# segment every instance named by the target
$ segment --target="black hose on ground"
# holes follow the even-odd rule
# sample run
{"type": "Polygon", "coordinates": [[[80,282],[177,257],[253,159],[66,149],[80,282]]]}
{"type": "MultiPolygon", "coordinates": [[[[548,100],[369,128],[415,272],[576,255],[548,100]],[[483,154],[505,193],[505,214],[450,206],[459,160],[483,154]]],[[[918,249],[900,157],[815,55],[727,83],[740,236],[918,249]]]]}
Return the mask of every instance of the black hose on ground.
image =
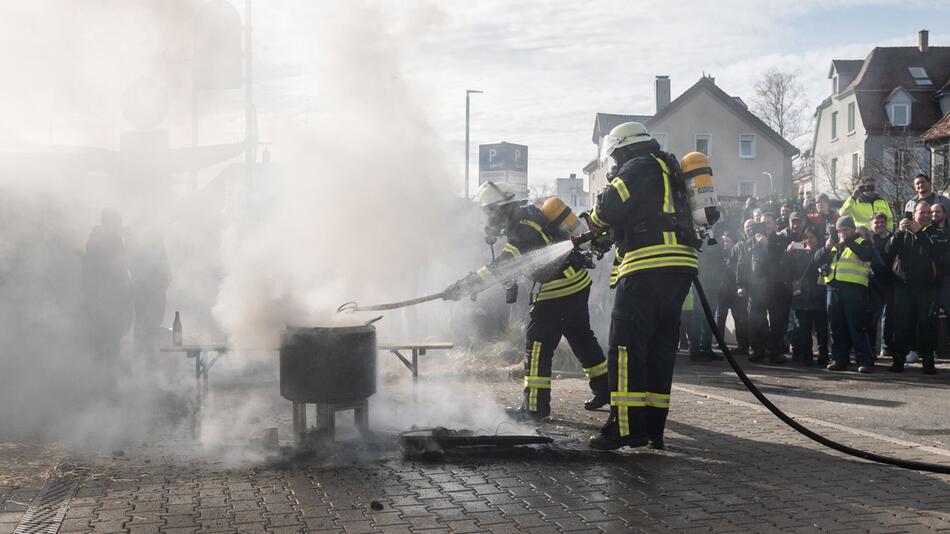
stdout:
{"type": "Polygon", "coordinates": [[[793,429],[811,439],[823,445],[845,454],[871,461],[890,465],[902,468],[944,474],[950,474],[950,465],[944,465],[894,458],[877,454],[847,446],[820,435],[797,422],[773,404],[748,377],[738,364],[729,350],[723,338],[723,334],[716,327],[713,314],[698,277],[693,280],[696,289],[708,323],[724,356],[734,371],[746,387],[756,398],[763,405],[777,417],[793,429]]]}

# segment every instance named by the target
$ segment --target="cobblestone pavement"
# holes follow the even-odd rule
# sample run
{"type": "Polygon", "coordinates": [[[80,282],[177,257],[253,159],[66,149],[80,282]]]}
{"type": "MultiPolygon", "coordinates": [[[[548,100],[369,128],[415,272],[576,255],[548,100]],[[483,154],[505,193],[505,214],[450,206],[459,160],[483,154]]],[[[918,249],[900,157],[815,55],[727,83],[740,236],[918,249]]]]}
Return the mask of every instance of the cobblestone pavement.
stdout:
{"type": "MultiPolygon", "coordinates": [[[[708,396],[694,387],[675,389],[665,451],[628,450],[611,454],[586,451],[585,440],[605,418],[605,413],[579,410],[587,384],[573,379],[554,382],[556,419],[539,427],[557,440],[553,446],[447,455],[442,462],[428,463],[405,460],[387,442],[358,456],[364,460],[356,464],[339,457],[333,462],[311,458],[292,458],[233,469],[214,462],[163,461],[147,454],[130,453],[126,460],[75,457],[83,482],[58,532],[143,533],[284,532],[394,533],[423,532],[559,533],[564,532],[950,532],[950,478],[872,464],[829,451],[791,431],[771,415],[749,404],[708,396]]],[[[875,452],[950,465],[950,451],[914,448],[838,426],[820,428],[828,437],[875,452]]],[[[1,487],[0,534],[12,533],[42,480],[37,479],[17,487],[1,487]]],[[[521,389],[513,380],[491,384],[502,401],[516,403],[521,389]]]]}

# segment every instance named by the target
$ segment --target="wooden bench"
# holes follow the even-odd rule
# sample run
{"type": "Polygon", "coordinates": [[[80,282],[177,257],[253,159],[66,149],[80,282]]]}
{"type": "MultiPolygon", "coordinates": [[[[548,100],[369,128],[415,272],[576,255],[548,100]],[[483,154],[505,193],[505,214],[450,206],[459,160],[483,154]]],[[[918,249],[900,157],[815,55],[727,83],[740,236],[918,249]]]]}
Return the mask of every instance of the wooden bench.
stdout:
{"type": "Polygon", "coordinates": [[[381,343],[376,347],[381,351],[388,351],[394,354],[412,373],[414,382],[418,382],[419,366],[419,356],[425,355],[428,350],[446,350],[454,348],[454,344],[450,342],[408,342],[406,343],[381,343]],[[399,352],[402,350],[409,350],[411,355],[409,360],[399,352]]]}

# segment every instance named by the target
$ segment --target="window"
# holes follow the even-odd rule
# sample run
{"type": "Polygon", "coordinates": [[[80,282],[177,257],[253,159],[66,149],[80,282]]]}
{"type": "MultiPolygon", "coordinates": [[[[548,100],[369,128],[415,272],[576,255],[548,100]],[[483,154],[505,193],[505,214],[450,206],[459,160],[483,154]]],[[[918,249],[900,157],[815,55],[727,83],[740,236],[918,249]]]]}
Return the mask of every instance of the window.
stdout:
{"type": "Polygon", "coordinates": [[[851,133],[855,131],[855,102],[848,103],[847,114],[847,122],[848,132],[851,133]]]}
{"type": "Polygon", "coordinates": [[[921,86],[933,86],[933,82],[930,78],[925,68],[919,67],[908,67],[908,70],[912,77],[916,85],[921,86]]]}
{"type": "Polygon", "coordinates": [[[755,134],[740,134],[739,139],[739,154],[740,158],[749,159],[755,159],[755,134]]]}
{"type": "Polygon", "coordinates": [[[839,91],[838,88],[838,77],[836,74],[832,79],[832,93],[833,95],[837,95],[839,91]]]}
{"type": "Polygon", "coordinates": [[[891,112],[890,117],[892,126],[907,126],[910,122],[910,108],[909,104],[890,104],[891,112]]]}
{"type": "Polygon", "coordinates": [[[665,152],[668,151],[668,134],[664,133],[653,133],[652,136],[659,144],[661,149],[665,152]]]}
{"type": "Polygon", "coordinates": [[[859,152],[858,154],[857,152],[852,154],[852,173],[851,173],[853,177],[857,177],[861,175],[859,152]]]}
{"type": "Polygon", "coordinates": [[[838,158],[832,158],[830,165],[830,177],[833,183],[836,183],[837,177],[837,166],[838,158]]]}
{"type": "Polygon", "coordinates": [[[750,181],[739,181],[738,184],[738,197],[755,197],[755,183],[750,181]]]}
{"type": "Polygon", "coordinates": [[[711,134],[696,134],[695,139],[695,151],[700,152],[708,156],[710,155],[711,141],[711,134]]]}
{"type": "Polygon", "coordinates": [[[836,111],[831,114],[831,139],[837,139],[838,135],[837,134],[837,120],[838,112],[836,111]]]}

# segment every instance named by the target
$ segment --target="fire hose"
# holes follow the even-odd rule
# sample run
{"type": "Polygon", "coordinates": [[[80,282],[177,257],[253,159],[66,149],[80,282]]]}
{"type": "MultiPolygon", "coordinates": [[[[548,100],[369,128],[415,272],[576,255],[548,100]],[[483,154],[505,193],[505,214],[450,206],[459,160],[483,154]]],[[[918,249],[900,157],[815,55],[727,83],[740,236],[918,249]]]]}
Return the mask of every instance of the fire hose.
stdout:
{"type": "Polygon", "coordinates": [[[950,474],[950,466],[890,457],[854,448],[837,442],[821,435],[804,426],[785,413],[770,401],[749,378],[736,361],[725,343],[722,333],[717,329],[711,308],[698,277],[694,277],[693,282],[696,289],[707,321],[720,349],[733,370],[745,386],[763,406],[782,421],[793,429],[807,437],[825,446],[845,454],[871,461],[890,465],[902,468],[944,474],[950,474]]]}
{"type": "MultiPolygon", "coordinates": [[[[779,419],[794,430],[820,444],[842,453],[866,460],[902,468],[942,474],[950,474],[950,465],[945,465],[895,458],[857,449],[837,442],[819,434],[806,427],[785,413],[769,400],[750,379],[736,361],[725,342],[722,332],[717,328],[711,308],[698,276],[693,279],[705,317],[722,353],[733,370],[743,384],[763,406],[779,419]]],[[[417,298],[393,303],[368,306],[360,306],[355,302],[348,302],[338,308],[338,312],[371,311],[379,311],[396,309],[442,298],[445,292],[441,292],[417,298]]],[[[572,239],[575,247],[596,237],[599,232],[590,232],[572,239]]]]}

